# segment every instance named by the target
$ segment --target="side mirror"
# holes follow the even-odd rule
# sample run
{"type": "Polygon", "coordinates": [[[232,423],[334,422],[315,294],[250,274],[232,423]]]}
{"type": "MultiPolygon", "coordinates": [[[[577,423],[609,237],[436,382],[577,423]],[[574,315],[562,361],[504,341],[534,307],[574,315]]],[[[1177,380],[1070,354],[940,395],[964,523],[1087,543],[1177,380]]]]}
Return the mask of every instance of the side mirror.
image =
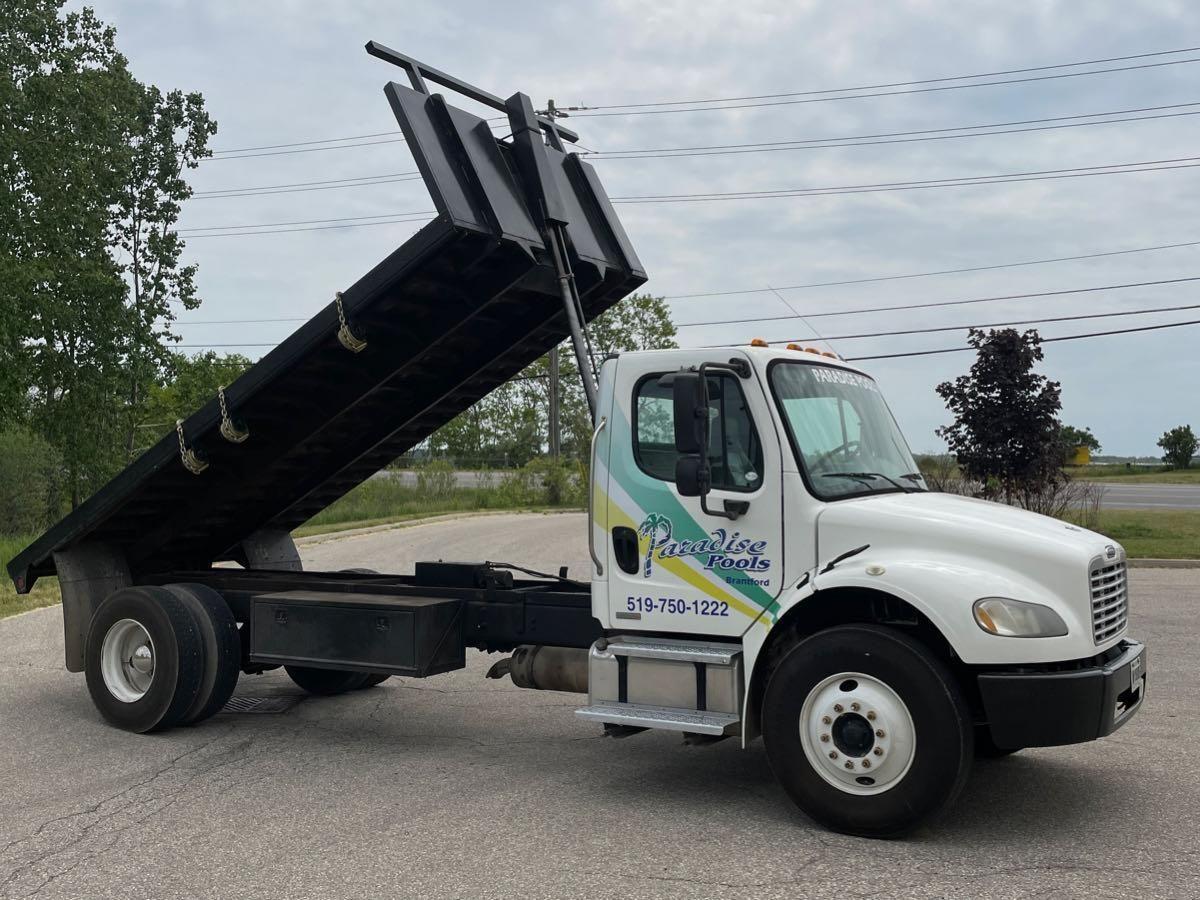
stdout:
{"type": "Polygon", "coordinates": [[[677,461],[675,471],[675,484],[680,495],[686,497],[703,497],[709,493],[710,487],[710,471],[704,459],[698,455],[681,456],[677,461]]]}
{"type": "Polygon", "coordinates": [[[673,412],[675,448],[678,453],[705,455],[708,433],[708,411],[704,379],[700,374],[691,372],[677,372],[672,379],[673,412]]]}

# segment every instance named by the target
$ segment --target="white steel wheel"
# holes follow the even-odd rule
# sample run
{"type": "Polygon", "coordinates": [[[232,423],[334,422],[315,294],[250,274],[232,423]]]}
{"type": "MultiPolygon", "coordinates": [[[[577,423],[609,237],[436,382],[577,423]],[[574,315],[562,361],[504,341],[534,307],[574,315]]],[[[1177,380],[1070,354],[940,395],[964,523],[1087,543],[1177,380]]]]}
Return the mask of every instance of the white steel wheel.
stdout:
{"type": "Polygon", "coordinates": [[[143,698],[153,683],[155,670],[155,653],[154,644],[147,629],[138,621],[128,618],[123,618],[112,625],[105,634],[102,642],[100,655],[101,673],[105,686],[114,698],[124,703],[133,703],[143,698]]]}
{"type": "Polygon", "coordinates": [[[829,784],[846,793],[864,796],[880,794],[896,786],[910,770],[916,751],[916,733],[911,714],[898,693],[881,679],[860,672],[845,672],[829,676],[815,685],[806,696],[799,718],[801,746],[810,765],[829,784]]]}

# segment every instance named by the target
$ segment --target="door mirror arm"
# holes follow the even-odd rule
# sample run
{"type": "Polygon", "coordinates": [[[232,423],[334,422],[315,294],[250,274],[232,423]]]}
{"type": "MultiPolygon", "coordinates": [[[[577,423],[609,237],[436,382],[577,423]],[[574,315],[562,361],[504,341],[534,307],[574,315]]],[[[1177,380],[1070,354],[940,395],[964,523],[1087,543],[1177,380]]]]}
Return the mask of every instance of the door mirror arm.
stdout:
{"type": "Polygon", "coordinates": [[[701,495],[701,510],[708,515],[722,517],[735,521],[747,512],[750,506],[750,501],[725,499],[723,502],[724,510],[719,510],[708,507],[706,500],[706,496],[701,495]]]}

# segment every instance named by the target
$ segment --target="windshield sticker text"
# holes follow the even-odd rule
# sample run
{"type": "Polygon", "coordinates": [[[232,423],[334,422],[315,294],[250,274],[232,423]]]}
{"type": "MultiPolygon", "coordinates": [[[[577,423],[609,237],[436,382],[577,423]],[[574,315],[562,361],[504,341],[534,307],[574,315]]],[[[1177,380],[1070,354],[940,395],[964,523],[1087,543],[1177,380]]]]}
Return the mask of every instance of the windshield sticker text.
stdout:
{"type": "Polygon", "coordinates": [[[857,387],[877,393],[880,391],[872,379],[855,372],[821,366],[813,366],[812,373],[815,380],[822,383],[847,385],[857,387]]]}

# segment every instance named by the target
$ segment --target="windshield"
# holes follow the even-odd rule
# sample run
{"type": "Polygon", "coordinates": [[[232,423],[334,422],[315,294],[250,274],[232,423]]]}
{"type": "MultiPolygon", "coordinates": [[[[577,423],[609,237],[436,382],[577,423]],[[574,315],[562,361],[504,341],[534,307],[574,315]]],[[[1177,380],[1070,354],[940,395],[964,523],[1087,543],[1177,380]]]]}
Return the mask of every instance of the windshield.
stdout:
{"type": "Polygon", "coordinates": [[[924,490],[924,484],[904,439],[873,380],[858,373],[825,365],[781,361],[770,368],[771,386],[801,466],[814,493],[823,499],[836,499],[868,493],[924,490]]]}

